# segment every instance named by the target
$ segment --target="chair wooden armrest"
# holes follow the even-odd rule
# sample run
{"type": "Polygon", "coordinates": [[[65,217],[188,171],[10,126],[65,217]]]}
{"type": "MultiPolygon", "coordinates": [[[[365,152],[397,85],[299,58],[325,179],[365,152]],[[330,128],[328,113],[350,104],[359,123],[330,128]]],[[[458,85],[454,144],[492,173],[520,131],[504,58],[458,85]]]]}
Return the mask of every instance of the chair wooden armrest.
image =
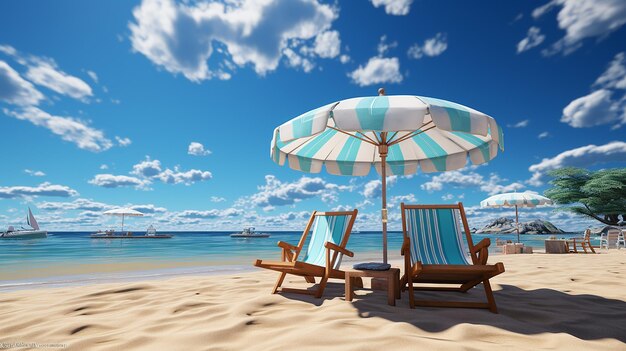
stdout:
{"type": "Polygon", "coordinates": [[[407,253],[409,253],[410,245],[410,241],[409,239],[405,237],[403,240],[403,243],[401,247],[401,255],[403,256],[407,253]]]}
{"type": "Polygon", "coordinates": [[[325,246],[327,249],[336,251],[344,254],[350,257],[351,257],[355,256],[353,252],[339,246],[330,242],[326,242],[325,246]]]}
{"type": "Polygon", "coordinates": [[[483,265],[487,264],[488,256],[488,246],[489,248],[491,242],[489,238],[484,238],[477,244],[473,246],[472,251],[473,254],[477,254],[477,262],[474,263],[483,265]]]}
{"type": "Polygon", "coordinates": [[[277,246],[281,247],[281,248],[294,251],[294,252],[298,252],[299,250],[300,249],[296,246],[295,246],[283,241],[279,241],[277,244],[277,246]]]}

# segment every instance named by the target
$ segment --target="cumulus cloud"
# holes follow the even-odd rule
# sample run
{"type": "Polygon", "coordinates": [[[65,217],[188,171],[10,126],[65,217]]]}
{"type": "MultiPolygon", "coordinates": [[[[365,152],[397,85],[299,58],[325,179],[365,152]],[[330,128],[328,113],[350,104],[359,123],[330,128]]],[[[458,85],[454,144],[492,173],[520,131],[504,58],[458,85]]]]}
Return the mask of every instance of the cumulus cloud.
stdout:
{"type": "Polygon", "coordinates": [[[229,1],[224,3],[203,1],[176,3],[171,0],[145,0],[133,10],[134,22],[129,24],[131,33],[130,40],[135,51],[144,55],[155,64],[174,74],[182,74],[188,79],[195,82],[215,78],[228,80],[235,69],[250,65],[258,75],[263,75],[276,69],[287,48],[297,51],[301,50],[316,53],[318,57],[334,57],[334,51],[326,51],[323,42],[334,34],[328,34],[333,21],[337,18],[337,9],[325,4],[321,4],[316,0],[289,0],[267,1],[257,0],[229,1]],[[318,36],[323,36],[313,50],[305,50],[318,36]]]}
{"type": "Polygon", "coordinates": [[[26,73],[26,77],[31,81],[38,85],[43,86],[56,92],[76,99],[86,101],[86,98],[93,96],[92,88],[85,82],[79,78],[68,74],[59,69],[56,63],[50,59],[46,59],[36,58],[31,60],[26,73]]]}
{"type": "Polygon", "coordinates": [[[27,186],[22,186],[0,187],[0,198],[20,198],[30,196],[39,196],[62,197],[71,197],[80,195],[77,191],[67,186],[61,185],[57,185],[45,182],[35,187],[27,186]]]}
{"type": "MultiPolygon", "coordinates": [[[[373,180],[366,183],[363,190],[362,194],[368,199],[379,198],[382,196],[382,180],[378,179],[377,180],[373,180]]],[[[393,186],[396,182],[398,178],[397,176],[387,176],[387,187],[393,186]]]]}
{"type": "Polygon", "coordinates": [[[582,40],[590,38],[602,38],[623,26],[626,21],[626,2],[621,0],[553,0],[548,3],[534,10],[532,15],[537,18],[545,14],[554,8],[560,7],[557,17],[559,28],[565,31],[565,36],[553,44],[550,49],[543,50],[544,55],[551,55],[560,52],[566,55],[576,50],[582,46],[582,40]]]}
{"type": "Polygon", "coordinates": [[[224,197],[212,196],[210,198],[211,203],[212,202],[217,203],[221,202],[225,202],[227,200],[224,197]]]}
{"type": "Polygon", "coordinates": [[[534,164],[529,167],[529,171],[533,173],[532,178],[527,182],[534,186],[538,186],[543,185],[546,180],[549,171],[565,167],[579,167],[586,168],[597,164],[614,163],[622,163],[626,162],[626,142],[618,141],[614,141],[603,145],[588,145],[565,151],[551,158],[544,158],[540,163],[534,164]]]}
{"type": "Polygon", "coordinates": [[[407,53],[409,57],[415,59],[419,59],[425,56],[432,57],[438,56],[447,50],[448,45],[447,42],[447,37],[445,33],[438,33],[432,38],[428,39],[424,41],[423,45],[414,44],[409,48],[407,53]]]}
{"type": "Polygon", "coordinates": [[[151,183],[146,180],[141,179],[134,177],[124,175],[102,174],[97,174],[93,179],[89,180],[89,183],[98,186],[106,188],[131,187],[140,188],[144,188],[151,183]]]}
{"type": "Polygon", "coordinates": [[[0,100],[10,104],[23,106],[36,105],[42,100],[44,99],[44,95],[35,88],[33,84],[21,77],[20,74],[5,62],[0,60],[0,100]]]}
{"type": "Polygon", "coordinates": [[[545,35],[541,34],[540,28],[534,26],[529,28],[528,32],[526,37],[521,40],[517,45],[517,52],[518,54],[540,45],[545,39],[545,35]]]}
{"type": "Polygon", "coordinates": [[[618,128],[626,123],[626,57],[623,52],[616,55],[604,73],[597,78],[592,87],[596,90],[587,95],[576,99],[569,103],[563,110],[561,121],[568,124],[573,127],[577,128],[590,127],[602,125],[612,125],[612,128],[618,128]]]}
{"type": "Polygon", "coordinates": [[[402,82],[403,78],[402,74],[400,72],[400,66],[399,59],[395,57],[391,58],[371,57],[365,65],[361,65],[355,70],[348,74],[352,81],[360,86],[366,86],[384,83],[398,83],[402,82]]]}
{"type": "Polygon", "coordinates": [[[133,142],[128,137],[122,138],[118,136],[115,136],[115,140],[117,141],[119,146],[124,147],[130,146],[129,145],[133,142]]]}
{"type": "Polygon", "coordinates": [[[205,156],[211,154],[211,150],[205,149],[204,145],[198,142],[191,142],[188,147],[188,153],[189,155],[200,156],[205,156]]]}
{"type": "Polygon", "coordinates": [[[424,183],[419,187],[429,192],[440,191],[448,187],[459,188],[476,188],[490,195],[507,192],[516,191],[525,188],[524,184],[518,182],[514,182],[507,185],[501,184],[507,181],[496,174],[492,174],[487,178],[480,174],[473,171],[468,171],[464,170],[453,171],[441,173],[432,177],[430,181],[424,183]]]}
{"type": "Polygon", "coordinates": [[[146,214],[165,213],[167,210],[166,208],[162,207],[155,206],[154,204],[145,204],[141,205],[133,205],[125,206],[140,212],[146,214]]]}
{"type": "Polygon", "coordinates": [[[15,111],[11,111],[7,109],[3,110],[6,115],[22,120],[28,121],[37,126],[43,127],[58,135],[64,140],[76,144],[79,148],[94,152],[104,151],[112,147],[112,141],[105,137],[102,131],[89,126],[83,122],[70,117],[54,116],[34,106],[28,106],[15,111]]]}
{"type": "Polygon", "coordinates": [[[324,58],[333,58],[337,57],[340,53],[341,40],[338,31],[326,31],[317,35],[314,44],[313,50],[319,57],[324,58]]]}
{"type": "Polygon", "coordinates": [[[28,169],[25,169],[24,172],[29,175],[34,176],[40,177],[45,176],[45,173],[41,171],[37,171],[28,169]]]}
{"type": "Polygon", "coordinates": [[[546,131],[543,131],[545,132],[542,132],[538,135],[538,139],[542,139],[546,138],[550,136],[550,133],[546,131]]]}
{"type": "Polygon", "coordinates": [[[269,210],[278,206],[293,205],[303,200],[318,197],[323,198],[325,195],[327,200],[332,199],[332,195],[339,191],[351,190],[351,186],[343,186],[327,182],[319,177],[310,177],[304,176],[293,182],[283,182],[272,175],[265,175],[265,184],[258,187],[258,192],[247,198],[237,200],[241,204],[250,203],[256,206],[269,210]]]}
{"type": "Polygon", "coordinates": [[[97,75],[96,72],[89,70],[86,71],[86,72],[89,77],[96,83],[98,83],[98,79],[99,80],[97,75]]]}
{"type": "Polygon", "coordinates": [[[100,202],[97,202],[89,199],[79,198],[73,201],[69,202],[44,202],[37,204],[37,208],[45,210],[54,211],[60,210],[63,211],[75,210],[88,211],[103,211],[108,210],[114,208],[114,206],[100,202]]]}
{"type": "Polygon", "coordinates": [[[182,183],[186,185],[190,185],[196,182],[212,179],[212,172],[193,169],[186,171],[181,171],[179,167],[175,167],[174,170],[167,168],[163,170],[159,160],[151,160],[147,155],[145,160],[135,165],[134,165],[131,174],[145,178],[146,181],[157,179],[165,183],[174,184],[178,184],[182,183]]]}
{"type": "Polygon", "coordinates": [[[185,218],[207,219],[211,219],[227,217],[236,217],[241,215],[245,212],[241,209],[230,208],[222,210],[215,209],[202,211],[198,210],[187,210],[176,213],[175,216],[185,218]]]}
{"type": "Polygon", "coordinates": [[[406,15],[409,13],[411,4],[412,4],[413,0],[370,0],[373,6],[377,8],[383,6],[385,11],[389,15],[394,15],[398,16],[402,15],[406,15]]]}

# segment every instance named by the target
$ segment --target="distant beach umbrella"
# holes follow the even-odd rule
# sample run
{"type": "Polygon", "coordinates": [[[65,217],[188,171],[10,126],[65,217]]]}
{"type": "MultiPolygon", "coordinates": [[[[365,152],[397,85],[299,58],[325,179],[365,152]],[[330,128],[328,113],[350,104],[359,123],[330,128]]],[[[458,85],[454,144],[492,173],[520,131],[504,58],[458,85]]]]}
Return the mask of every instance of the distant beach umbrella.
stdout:
{"type": "Polygon", "coordinates": [[[122,217],[122,231],[123,233],[124,219],[126,217],[139,217],[144,215],[144,214],[138,211],[128,208],[120,208],[116,209],[110,210],[103,212],[104,215],[118,216],[122,217]]]}
{"type": "Polygon", "coordinates": [[[520,193],[515,192],[511,193],[505,193],[492,196],[482,201],[481,202],[481,207],[487,208],[510,207],[515,207],[516,219],[517,242],[519,243],[519,234],[518,207],[533,207],[545,205],[552,205],[553,201],[546,197],[533,193],[528,192],[520,193]]]}
{"type": "Polygon", "coordinates": [[[384,89],[379,89],[379,96],[353,98],[331,103],[303,114],[281,125],[274,130],[270,156],[279,166],[288,163],[290,168],[309,173],[319,173],[324,164],[328,173],[336,175],[363,176],[368,175],[373,165],[382,178],[382,209],[383,261],[387,263],[387,231],[386,176],[415,174],[419,169],[425,173],[455,170],[465,166],[469,157],[473,164],[485,163],[496,157],[498,148],[503,149],[503,132],[492,117],[462,105],[439,99],[410,95],[385,96],[384,89]]]}

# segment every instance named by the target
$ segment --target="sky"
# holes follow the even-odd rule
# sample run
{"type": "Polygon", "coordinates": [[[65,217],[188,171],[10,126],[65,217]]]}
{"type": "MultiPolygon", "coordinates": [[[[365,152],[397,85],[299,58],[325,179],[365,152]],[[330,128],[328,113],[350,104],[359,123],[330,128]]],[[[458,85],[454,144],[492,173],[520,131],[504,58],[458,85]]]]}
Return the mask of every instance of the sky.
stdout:
{"type": "MultiPolygon", "coordinates": [[[[373,171],[363,178],[304,173],[273,163],[268,154],[275,127],[309,110],[347,98],[374,95],[383,86],[389,95],[419,95],[459,102],[494,117],[505,133],[505,150],[487,164],[447,172],[388,178],[390,229],[400,228],[399,203],[464,203],[471,226],[479,227],[500,216],[513,216],[510,209],[481,210],[478,203],[492,194],[513,191],[543,192],[550,187],[548,171],[572,165],[593,170],[626,165],[626,2],[618,0],[486,1],[381,0],[341,1],[304,0],[142,1],[58,1],[10,0],[0,2],[0,135],[0,227],[25,225],[25,213],[30,206],[44,230],[89,231],[117,226],[116,220],[102,215],[105,210],[127,205],[147,215],[127,222],[128,229],[142,231],[151,223],[159,230],[237,230],[249,225],[264,230],[301,230],[312,210],[358,209],[357,230],[380,229],[380,177],[373,171]]],[[[521,220],[546,219],[566,230],[581,230],[596,223],[549,207],[522,211],[521,220]]]]}

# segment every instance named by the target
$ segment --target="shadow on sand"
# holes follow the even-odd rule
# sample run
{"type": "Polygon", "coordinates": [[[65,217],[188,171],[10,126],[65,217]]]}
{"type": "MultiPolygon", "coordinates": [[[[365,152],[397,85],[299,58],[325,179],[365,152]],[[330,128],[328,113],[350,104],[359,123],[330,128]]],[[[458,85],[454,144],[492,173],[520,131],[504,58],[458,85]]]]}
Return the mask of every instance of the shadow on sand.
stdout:
{"type": "MultiPolygon", "coordinates": [[[[357,291],[352,306],[357,309],[360,317],[364,318],[379,317],[390,321],[408,323],[427,332],[440,332],[461,324],[486,325],[525,335],[533,335],[543,333],[565,333],[584,340],[595,340],[609,337],[626,343],[626,302],[593,295],[572,295],[551,289],[524,290],[511,285],[499,285],[500,290],[494,291],[500,314],[494,314],[481,309],[441,308],[429,308],[419,307],[411,310],[408,305],[408,293],[403,291],[401,300],[396,300],[396,306],[387,305],[386,292],[382,291],[361,290],[357,291]]],[[[445,299],[463,301],[483,301],[484,297],[483,287],[480,285],[465,294],[459,293],[438,293],[421,291],[416,293],[417,299],[445,299]]],[[[325,299],[344,299],[344,283],[329,283],[322,299],[317,299],[311,296],[292,294],[283,294],[287,298],[321,306],[325,299]]]]}

